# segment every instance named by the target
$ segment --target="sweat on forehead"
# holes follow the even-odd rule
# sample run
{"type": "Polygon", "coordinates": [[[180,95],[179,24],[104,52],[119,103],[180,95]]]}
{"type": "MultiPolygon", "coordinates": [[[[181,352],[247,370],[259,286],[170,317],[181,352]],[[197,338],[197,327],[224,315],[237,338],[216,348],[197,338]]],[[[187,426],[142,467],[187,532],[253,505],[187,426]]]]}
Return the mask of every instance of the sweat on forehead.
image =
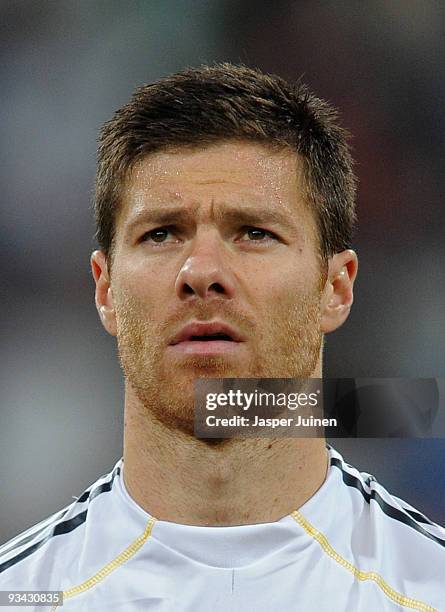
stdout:
{"type": "Polygon", "coordinates": [[[127,173],[138,161],[161,151],[202,149],[217,143],[240,141],[258,144],[271,151],[288,150],[295,151],[303,162],[304,178],[310,203],[315,212],[323,259],[350,247],[355,215],[355,179],[348,141],[348,132],[339,125],[337,112],[331,105],[313,94],[301,80],[294,83],[239,64],[219,63],[213,65],[190,68],[138,89],[127,104],[117,110],[112,118],[104,124],[100,132],[95,197],[96,237],[103,252],[108,255],[112,249],[116,213],[120,208],[122,191],[127,173]]]}
{"type": "Polygon", "coordinates": [[[182,221],[205,216],[214,220],[243,221],[246,225],[261,222],[283,224],[307,214],[303,184],[301,162],[293,152],[287,151],[273,152],[260,145],[238,142],[220,144],[192,151],[159,152],[137,162],[129,175],[122,195],[117,224],[133,225],[148,220],[161,225],[172,223],[180,217],[182,221]]]}

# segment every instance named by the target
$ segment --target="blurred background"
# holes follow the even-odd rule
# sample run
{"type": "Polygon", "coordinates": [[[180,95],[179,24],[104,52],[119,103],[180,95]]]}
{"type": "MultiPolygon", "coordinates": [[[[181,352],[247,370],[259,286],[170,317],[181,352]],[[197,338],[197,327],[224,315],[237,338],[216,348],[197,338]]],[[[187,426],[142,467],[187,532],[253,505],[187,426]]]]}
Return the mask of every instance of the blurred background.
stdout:
{"type": "MultiPolygon", "coordinates": [[[[340,108],[343,124],[351,130],[360,183],[358,209],[360,225],[354,242],[361,263],[355,303],[349,323],[327,339],[325,375],[342,377],[444,377],[445,311],[444,191],[445,5],[435,0],[380,0],[358,3],[353,0],[332,2],[263,0],[44,0],[2,0],[0,6],[1,142],[1,301],[2,305],[0,441],[0,542],[4,541],[67,504],[100,475],[109,471],[122,453],[123,387],[113,339],[102,330],[95,309],[88,257],[94,247],[91,203],[98,127],[128,99],[135,87],[191,65],[218,60],[239,61],[293,79],[302,75],[316,93],[340,108]]],[[[350,463],[375,475],[387,488],[439,522],[445,523],[445,439],[425,440],[335,440],[335,445],[350,463]]]]}

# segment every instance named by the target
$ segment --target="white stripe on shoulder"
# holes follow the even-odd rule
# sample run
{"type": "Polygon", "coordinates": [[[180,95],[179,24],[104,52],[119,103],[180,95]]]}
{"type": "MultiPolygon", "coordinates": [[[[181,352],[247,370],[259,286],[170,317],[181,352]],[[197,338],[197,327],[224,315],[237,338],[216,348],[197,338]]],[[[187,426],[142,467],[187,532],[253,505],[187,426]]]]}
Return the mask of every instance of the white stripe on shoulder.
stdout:
{"type": "Polygon", "coordinates": [[[423,534],[439,543],[440,545],[445,546],[445,529],[433,522],[416,509],[397,497],[393,495],[375,479],[375,477],[365,472],[361,472],[352,466],[346,463],[340,454],[331,447],[329,449],[331,465],[340,470],[342,474],[343,482],[353,490],[355,489],[368,503],[375,503],[379,506],[381,511],[391,520],[396,520],[414,528],[418,533],[423,534]]]}
{"type": "Polygon", "coordinates": [[[24,550],[47,537],[58,524],[75,516],[86,510],[91,498],[111,484],[116,475],[122,467],[122,459],[120,459],[111,472],[102,476],[85,490],[80,496],[73,498],[76,499],[72,503],[26,530],[4,544],[0,548],[0,564],[19,554],[24,550]]]}
{"type": "Polygon", "coordinates": [[[33,537],[44,532],[47,527],[55,523],[66,514],[70,507],[71,506],[67,506],[50,516],[22,532],[1,546],[0,547],[0,558],[11,550],[17,548],[23,544],[31,541],[33,537]]]}

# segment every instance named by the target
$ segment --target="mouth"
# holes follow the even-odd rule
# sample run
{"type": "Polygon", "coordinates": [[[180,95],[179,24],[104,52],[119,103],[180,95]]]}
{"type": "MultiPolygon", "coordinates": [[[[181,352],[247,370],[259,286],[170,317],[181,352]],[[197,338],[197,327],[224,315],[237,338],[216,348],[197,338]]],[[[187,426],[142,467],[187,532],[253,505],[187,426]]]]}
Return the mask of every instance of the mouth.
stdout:
{"type": "Polygon", "coordinates": [[[189,341],[201,341],[205,342],[221,340],[233,342],[234,341],[232,337],[228,334],[222,333],[214,333],[216,334],[200,335],[192,335],[189,339],[189,341]]]}
{"type": "Polygon", "coordinates": [[[178,335],[174,337],[170,346],[175,352],[190,355],[214,355],[230,353],[238,350],[243,341],[239,333],[233,328],[223,323],[217,322],[202,322],[196,321],[184,327],[178,335]]]}

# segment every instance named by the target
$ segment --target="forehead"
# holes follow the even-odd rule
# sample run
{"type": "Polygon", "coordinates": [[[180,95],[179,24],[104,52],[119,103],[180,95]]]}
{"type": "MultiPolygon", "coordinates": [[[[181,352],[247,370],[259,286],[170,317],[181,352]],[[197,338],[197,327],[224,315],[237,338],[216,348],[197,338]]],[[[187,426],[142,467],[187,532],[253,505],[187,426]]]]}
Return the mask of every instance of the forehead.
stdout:
{"type": "Polygon", "coordinates": [[[173,201],[179,201],[186,206],[194,207],[207,204],[216,205],[266,205],[270,208],[278,208],[291,215],[299,209],[300,213],[307,213],[307,207],[303,204],[304,194],[303,164],[298,156],[290,150],[274,151],[260,144],[241,142],[227,142],[200,148],[191,149],[181,148],[174,151],[164,151],[149,155],[135,164],[124,188],[121,207],[117,219],[117,225],[125,223],[152,204],[167,205],[173,201]]]}

